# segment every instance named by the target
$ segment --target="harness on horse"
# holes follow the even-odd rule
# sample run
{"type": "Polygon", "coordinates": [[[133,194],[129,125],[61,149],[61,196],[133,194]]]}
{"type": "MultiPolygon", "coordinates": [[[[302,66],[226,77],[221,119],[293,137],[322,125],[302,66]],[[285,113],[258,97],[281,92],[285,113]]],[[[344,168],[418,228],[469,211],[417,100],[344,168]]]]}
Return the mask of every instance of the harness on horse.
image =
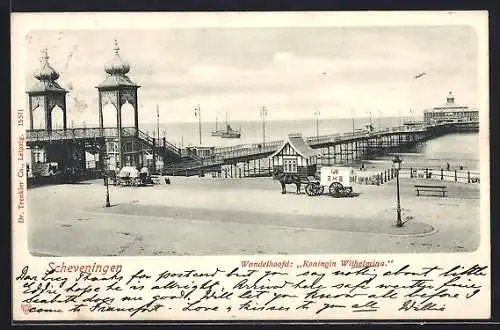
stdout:
{"type": "Polygon", "coordinates": [[[297,194],[300,194],[300,188],[302,183],[304,183],[300,177],[299,175],[292,173],[286,173],[285,174],[283,170],[276,170],[274,173],[273,178],[279,180],[282,190],[282,194],[286,194],[286,185],[289,184],[295,184],[297,188],[297,194]]]}

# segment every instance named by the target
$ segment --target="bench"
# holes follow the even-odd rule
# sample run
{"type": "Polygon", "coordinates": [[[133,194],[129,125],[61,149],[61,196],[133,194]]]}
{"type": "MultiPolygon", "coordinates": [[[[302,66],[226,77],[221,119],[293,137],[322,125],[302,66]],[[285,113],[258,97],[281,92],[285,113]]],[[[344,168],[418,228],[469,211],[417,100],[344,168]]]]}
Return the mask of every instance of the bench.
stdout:
{"type": "Polygon", "coordinates": [[[426,191],[427,192],[437,192],[441,193],[444,198],[446,196],[447,190],[446,186],[440,186],[422,185],[415,185],[417,196],[421,195],[420,194],[420,192],[426,191]]]}

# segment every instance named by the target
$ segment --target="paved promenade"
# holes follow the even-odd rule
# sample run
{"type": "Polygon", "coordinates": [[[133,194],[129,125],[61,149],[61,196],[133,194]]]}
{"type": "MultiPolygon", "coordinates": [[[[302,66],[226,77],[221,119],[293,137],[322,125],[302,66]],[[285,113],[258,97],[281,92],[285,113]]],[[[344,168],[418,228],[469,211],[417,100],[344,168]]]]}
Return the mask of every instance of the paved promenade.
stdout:
{"type": "Polygon", "coordinates": [[[104,208],[105,189],[102,180],[84,182],[79,184],[38,187],[28,191],[28,205],[29,247],[33,254],[62,256],[139,255],[316,254],[338,253],[463,252],[475,250],[479,243],[479,185],[448,183],[448,198],[434,196],[416,197],[413,185],[422,182],[412,179],[401,179],[401,198],[404,220],[409,220],[403,228],[395,228],[396,213],[395,208],[396,193],[395,180],[380,186],[355,185],[354,191],[360,195],[349,198],[335,198],[328,196],[309,197],[304,193],[296,195],[294,186],[287,186],[289,194],[281,195],[279,183],[269,178],[225,179],[172,177],[172,184],[149,187],[110,187],[112,208],[104,208]]]}

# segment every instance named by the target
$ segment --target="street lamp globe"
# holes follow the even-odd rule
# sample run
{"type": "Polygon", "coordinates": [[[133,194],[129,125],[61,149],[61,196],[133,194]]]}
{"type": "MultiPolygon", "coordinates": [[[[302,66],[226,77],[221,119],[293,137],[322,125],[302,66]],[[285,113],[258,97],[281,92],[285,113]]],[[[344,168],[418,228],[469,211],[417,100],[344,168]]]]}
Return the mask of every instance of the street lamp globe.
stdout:
{"type": "Polygon", "coordinates": [[[398,170],[402,169],[401,168],[401,165],[402,161],[398,155],[395,155],[392,161],[393,163],[394,168],[398,170]]]}

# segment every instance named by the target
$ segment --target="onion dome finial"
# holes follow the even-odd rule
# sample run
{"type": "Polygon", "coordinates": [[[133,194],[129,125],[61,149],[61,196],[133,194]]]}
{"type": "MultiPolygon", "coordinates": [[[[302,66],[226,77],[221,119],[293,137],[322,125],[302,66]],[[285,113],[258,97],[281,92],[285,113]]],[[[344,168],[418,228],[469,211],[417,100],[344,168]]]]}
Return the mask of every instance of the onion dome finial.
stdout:
{"type": "Polygon", "coordinates": [[[130,70],[130,66],[127,61],[122,60],[119,54],[119,52],[120,48],[119,48],[117,40],[115,38],[114,56],[112,60],[105,65],[105,70],[108,74],[113,75],[123,75],[127,74],[130,70]]]}
{"type": "Polygon", "coordinates": [[[58,79],[59,77],[59,73],[52,68],[48,61],[50,57],[49,57],[47,48],[43,48],[41,52],[42,52],[41,62],[42,62],[41,68],[35,72],[34,77],[35,75],[35,78],[41,81],[54,81],[58,79]]]}

